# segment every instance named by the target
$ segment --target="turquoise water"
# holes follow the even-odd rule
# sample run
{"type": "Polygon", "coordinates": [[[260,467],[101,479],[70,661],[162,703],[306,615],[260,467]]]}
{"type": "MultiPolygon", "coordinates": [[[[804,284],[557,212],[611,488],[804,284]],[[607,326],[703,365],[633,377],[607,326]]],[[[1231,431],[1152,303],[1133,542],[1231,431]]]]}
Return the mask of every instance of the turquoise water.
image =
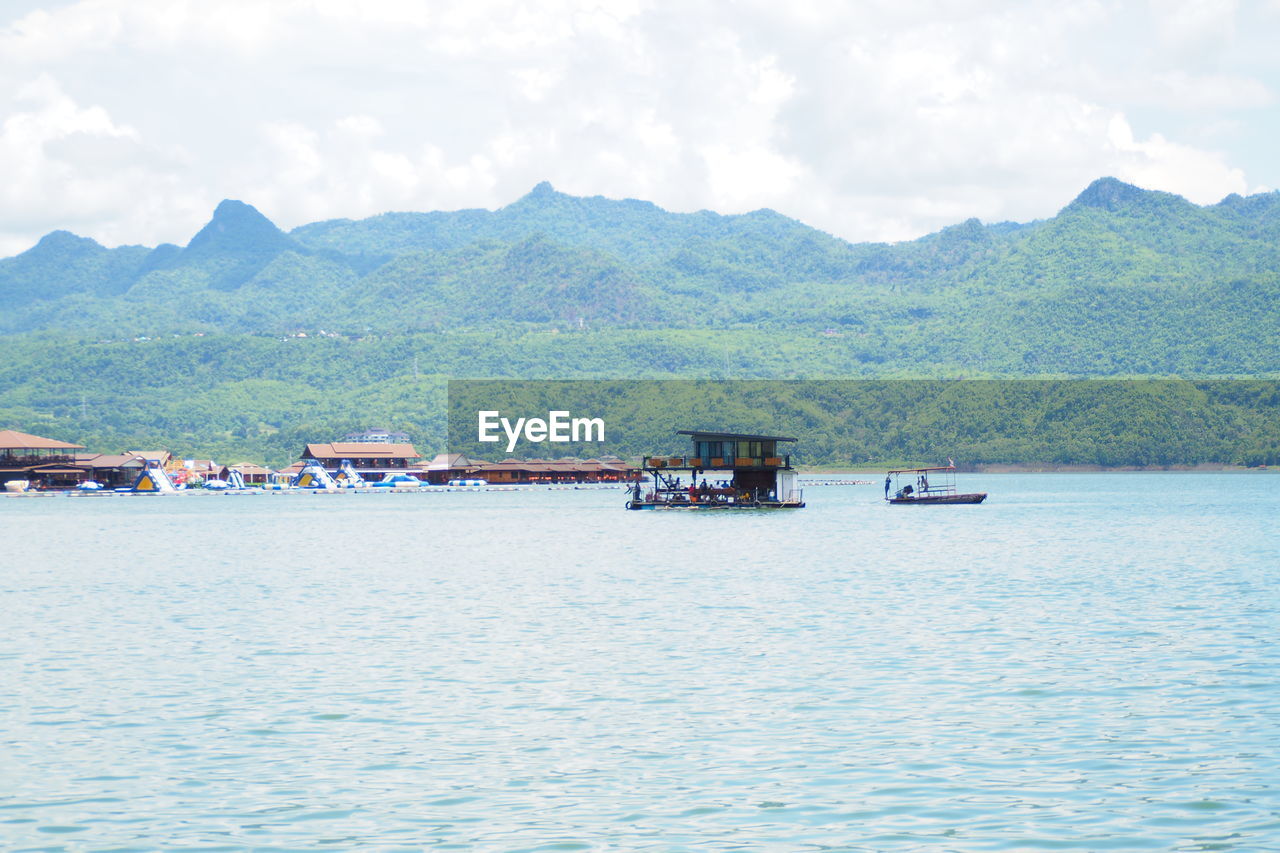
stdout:
{"type": "Polygon", "coordinates": [[[885,507],[880,485],[807,488],[805,511],[695,514],[623,511],[621,491],[0,499],[6,556],[0,574],[0,843],[5,850],[273,850],[446,848],[488,850],[1280,850],[1280,477],[1269,474],[975,475],[962,484],[993,493],[983,507],[885,507]]]}

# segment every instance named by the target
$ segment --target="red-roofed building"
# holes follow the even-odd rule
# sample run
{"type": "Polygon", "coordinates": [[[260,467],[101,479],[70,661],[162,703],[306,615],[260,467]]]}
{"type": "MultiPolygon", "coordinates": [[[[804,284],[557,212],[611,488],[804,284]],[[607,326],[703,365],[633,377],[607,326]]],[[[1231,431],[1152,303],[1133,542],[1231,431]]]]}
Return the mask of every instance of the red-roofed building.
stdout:
{"type": "Polygon", "coordinates": [[[16,481],[25,481],[34,485],[43,486],[68,484],[73,485],[87,477],[87,472],[76,465],[76,450],[84,450],[83,446],[6,429],[0,431],[0,484],[16,481]]]}
{"type": "Polygon", "coordinates": [[[422,457],[411,444],[398,443],[361,442],[308,443],[301,455],[302,460],[317,460],[329,473],[336,473],[343,460],[347,460],[362,476],[383,475],[390,473],[405,473],[420,478],[424,475],[418,464],[422,457]]]}

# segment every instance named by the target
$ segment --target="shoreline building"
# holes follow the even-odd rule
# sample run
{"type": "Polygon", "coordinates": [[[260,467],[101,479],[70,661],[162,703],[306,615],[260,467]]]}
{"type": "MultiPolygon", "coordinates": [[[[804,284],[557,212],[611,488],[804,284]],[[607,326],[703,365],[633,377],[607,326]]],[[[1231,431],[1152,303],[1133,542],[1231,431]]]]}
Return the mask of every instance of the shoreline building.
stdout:
{"type": "Polygon", "coordinates": [[[7,429],[0,431],[0,487],[11,481],[24,481],[34,486],[44,487],[57,486],[74,486],[88,476],[86,470],[78,465],[76,450],[85,450],[84,446],[7,429]]]}
{"type": "Polygon", "coordinates": [[[464,479],[478,476],[475,472],[481,467],[490,464],[482,460],[474,460],[460,453],[439,453],[428,462],[421,463],[419,468],[428,483],[434,485],[443,485],[454,479],[464,479]]]}
{"type": "Polygon", "coordinates": [[[87,455],[79,458],[77,464],[86,468],[86,479],[96,482],[103,487],[113,489],[132,485],[145,468],[149,460],[157,460],[157,454],[127,452],[120,454],[101,454],[87,455]]]}
{"type": "Polygon", "coordinates": [[[254,463],[243,462],[225,466],[218,471],[218,479],[226,481],[234,470],[240,474],[246,485],[262,485],[268,483],[272,472],[268,469],[254,463]]]}
{"type": "Polygon", "coordinates": [[[354,469],[363,477],[377,479],[377,475],[406,474],[422,480],[424,473],[419,464],[422,457],[410,443],[367,442],[308,443],[300,455],[301,461],[314,460],[331,474],[336,474],[344,460],[349,461],[354,469]]]}
{"type": "Polygon", "coordinates": [[[619,460],[576,459],[542,460],[520,460],[512,458],[500,462],[480,465],[471,474],[492,484],[567,484],[590,483],[616,483],[629,482],[639,478],[639,470],[619,460]]]}

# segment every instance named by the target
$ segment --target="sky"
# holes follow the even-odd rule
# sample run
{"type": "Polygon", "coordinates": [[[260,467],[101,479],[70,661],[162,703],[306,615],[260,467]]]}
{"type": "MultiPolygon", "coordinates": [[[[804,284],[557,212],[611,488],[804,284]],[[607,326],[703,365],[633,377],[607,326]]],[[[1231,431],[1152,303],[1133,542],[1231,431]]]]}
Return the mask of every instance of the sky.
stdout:
{"type": "Polygon", "coordinates": [[[545,180],[565,194],[649,200],[668,210],[738,213],[767,207],[853,242],[912,239],[966,219],[1028,221],[1052,216],[1096,178],[1109,176],[1205,204],[1280,187],[1280,50],[1280,0],[1154,0],[1150,2],[961,0],[660,2],[449,0],[0,0],[0,257],[22,252],[51,230],[66,229],[108,245],[186,243],[224,197],[247,201],[285,229],[320,220],[401,211],[502,208],[545,180]]]}

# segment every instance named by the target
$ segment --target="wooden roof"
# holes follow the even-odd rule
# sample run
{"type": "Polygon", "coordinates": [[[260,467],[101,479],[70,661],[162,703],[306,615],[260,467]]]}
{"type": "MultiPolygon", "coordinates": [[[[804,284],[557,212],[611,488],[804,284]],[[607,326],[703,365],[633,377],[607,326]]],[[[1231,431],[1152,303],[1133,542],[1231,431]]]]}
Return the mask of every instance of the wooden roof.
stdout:
{"type": "Polygon", "coordinates": [[[162,465],[168,462],[171,456],[170,452],[166,450],[144,451],[128,450],[126,453],[133,456],[141,457],[147,460],[153,460],[157,461],[162,465]]]}
{"type": "Polygon", "coordinates": [[[270,470],[260,465],[245,462],[233,464],[225,467],[230,470],[237,470],[243,474],[262,475],[271,474],[270,470]]]}
{"type": "Polygon", "coordinates": [[[473,460],[461,453],[438,453],[433,459],[421,466],[426,470],[435,471],[440,471],[465,468],[488,464],[482,460],[473,460]]]}
{"type": "Polygon", "coordinates": [[[628,470],[626,466],[618,463],[604,463],[594,460],[583,461],[579,460],[563,460],[551,461],[539,459],[529,460],[506,459],[501,462],[481,464],[477,472],[506,470],[540,472],[583,472],[622,471],[628,470]]]}
{"type": "Polygon", "coordinates": [[[27,450],[42,449],[84,449],[84,446],[41,437],[12,430],[0,430],[0,449],[23,449],[27,450]]]}
{"type": "Polygon", "coordinates": [[[124,454],[101,454],[90,459],[77,460],[82,464],[98,469],[129,467],[142,467],[146,461],[145,457],[131,453],[124,454]]]}

